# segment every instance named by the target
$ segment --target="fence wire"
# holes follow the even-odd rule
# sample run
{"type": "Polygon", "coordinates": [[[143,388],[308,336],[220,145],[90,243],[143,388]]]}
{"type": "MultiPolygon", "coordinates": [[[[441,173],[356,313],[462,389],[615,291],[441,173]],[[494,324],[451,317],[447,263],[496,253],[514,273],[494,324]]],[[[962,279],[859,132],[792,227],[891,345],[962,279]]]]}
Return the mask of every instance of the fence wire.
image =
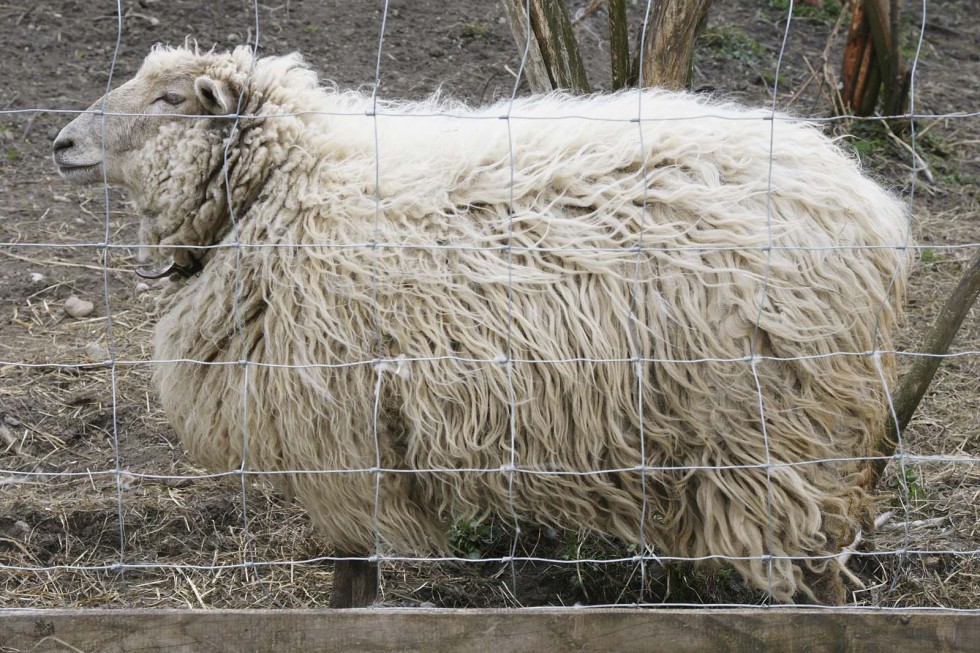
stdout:
{"type": "MultiPolygon", "coordinates": [[[[379,26],[369,111],[365,115],[324,111],[321,115],[358,116],[373,121],[375,158],[375,220],[373,238],[367,242],[316,243],[318,249],[371,249],[375,352],[370,359],[296,365],[251,359],[247,348],[242,304],[241,263],[243,252],[259,248],[299,248],[296,244],[241,242],[228,171],[229,139],[224,150],[225,187],[232,225],[231,242],[200,246],[174,246],[202,250],[236,249],[236,280],[233,303],[240,357],[231,362],[178,359],[131,358],[120,352],[115,328],[111,279],[113,254],[139,248],[138,242],[113,242],[113,207],[107,178],[103,177],[104,213],[102,241],[70,242],[71,248],[92,249],[100,254],[107,358],[93,362],[33,362],[15,359],[0,360],[0,367],[39,372],[50,370],[107,370],[110,388],[112,467],[85,471],[0,469],[0,478],[16,480],[0,493],[32,492],[26,481],[110,478],[114,481],[119,543],[118,559],[104,564],[25,565],[0,563],[0,574],[43,574],[60,571],[118,573],[122,583],[131,570],[204,571],[216,573],[239,569],[262,583],[261,573],[272,568],[314,565],[327,561],[359,559],[393,565],[401,563],[494,563],[508,567],[511,592],[519,602],[517,562],[562,565],[633,563],[645,589],[649,563],[759,560],[768,566],[770,597],[775,561],[827,560],[845,556],[855,559],[897,558],[900,562],[893,572],[897,581],[903,562],[914,556],[980,557],[980,547],[964,550],[915,548],[909,465],[916,463],[979,465],[980,458],[958,451],[940,455],[915,453],[900,431],[894,455],[779,461],[771,458],[766,400],[757,367],[763,362],[800,362],[835,357],[869,357],[875,364],[892,418],[895,410],[881,355],[912,357],[929,355],[911,350],[879,349],[877,320],[873,349],[791,357],[764,356],[758,341],[771,281],[772,254],[781,251],[845,251],[897,249],[906,265],[909,251],[970,252],[980,248],[980,242],[912,244],[912,219],[916,212],[919,165],[916,120],[970,120],[980,117],[980,111],[959,110],[944,114],[918,113],[918,68],[926,27],[928,3],[922,0],[911,67],[910,110],[899,116],[808,116],[805,121],[825,123],[860,120],[905,120],[909,125],[911,172],[906,199],[909,209],[904,242],[887,245],[787,246],[775,243],[772,220],[772,173],[777,121],[797,120],[779,113],[780,74],[794,28],[794,0],[789,1],[775,65],[769,116],[769,173],[766,198],[767,244],[759,247],[658,247],[646,232],[649,164],[643,124],[653,121],[717,119],[760,120],[709,113],[680,117],[643,116],[644,94],[637,89],[637,144],[642,156],[643,216],[636,240],[629,316],[629,356],[620,358],[527,359],[515,354],[514,254],[600,253],[619,249],[526,247],[514,242],[515,219],[521,218],[515,196],[516,161],[513,124],[518,121],[608,120],[581,115],[529,116],[515,110],[533,38],[528,6],[526,42],[503,115],[492,117],[440,112],[406,114],[389,111],[381,95],[384,76],[386,26],[391,10],[386,0],[375,17],[379,26]],[[413,120],[447,117],[464,120],[499,120],[505,124],[510,164],[507,244],[493,246],[386,242],[380,228],[385,154],[381,147],[379,117],[404,119],[404,129],[413,129],[413,120]],[[505,354],[497,358],[384,356],[384,330],[379,311],[379,253],[387,249],[500,252],[507,258],[507,328],[505,354]],[[509,461],[501,467],[401,469],[383,464],[381,439],[382,379],[393,366],[444,361],[503,367],[507,376],[509,461]],[[120,444],[127,434],[119,415],[120,396],[116,380],[121,369],[176,363],[204,365],[239,365],[243,367],[241,457],[237,468],[230,472],[182,474],[147,473],[129,469],[120,444]],[[749,356],[731,358],[666,359],[644,355],[637,326],[643,256],[653,252],[753,251],[764,252],[766,263],[749,356]],[[253,369],[339,369],[368,366],[375,368],[372,434],[375,460],[370,467],[343,469],[250,469],[247,460],[251,442],[249,432],[253,369]],[[590,470],[551,468],[523,464],[519,457],[517,413],[521,401],[514,383],[514,365],[550,365],[582,363],[631,365],[635,372],[639,441],[637,465],[590,470]],[[644,397],[652,366],[665,363],[688,365],[735,363],[749,365],[755,382],[765,461],[741,465],[650,465],[646,449],[644,397]],[[829,556],[788,556],[775,554],[772,471],[806,466],[887,459],[897,463],[902,544],[895,550],[852,550],[829,556]],[[382,538],[379,515],[384,476],[441,473],[504,474],[508,486],[510,539],[508,555],[473,558],[462,556],[408,556],[391,554],[382,538]],[[259,557],[250,528],[249,486],[260,478],[295,475],[366,475],[373,476],[375,551],[362,558],[343,554],[297,559],[270,560],[259,557]],[[762,470],[766,471],[767,553],[761,556],[671,556],[655,550],[646,539],[648,485],[667,472],[762,470]],[[514,489],[518,477],[584,476],[616,473],[639,473],[643,496],[637,548],[618,557],[520,555],[521,520],[514,489]],[[128,548],[124,489],[135,480],[188,482],[237,476],[241,526],[246,547],[238,563],[190,564],[151,563],[132,559],[128,548]]],[[[74,115],[93,113],[101,118],[104,151],[106,117],[134,115],[108,111],[103,108],[80,111],[58,107],[14,107],[0,110],[0,117],[39,113],[74,115]]],[[[105,93],[117,85],[117,64],[123,44],[123,3],[113,3],[117,30],[105,93]]],[[[64,248],[65,242],[0,241],[0,250],[41,249],[64,248]]],[[[253,0],[250,48],[257,53],[263,48],[259,0],[253,0]]],[[[307,113],[240,116],[247,80],[233,117],[232,132],[238,131],[240,118],[301,116],[307,113]]],[[[980,357],[980,349],[966,349],[942,355],[947,361],[980,357]]],[[[653,1],[646,0],[639,52],[643,52],[653,1]]],[[[980,607],[941,605],[916,608],[978,612],[980,607]]],[[[645,600],[642,592],[632,605],[657,606],[664,604],[645,600]]],[[[671,606],[705,606],[686,602],[671,602],[671,606]]],[[[745,604],[709,603],[720,608],[745,604]]],[[[276,599],[267,591],[268,604],[277,605],[276,599]]],[[[379,576],[378,595],[384,590],[379,576]]]]}

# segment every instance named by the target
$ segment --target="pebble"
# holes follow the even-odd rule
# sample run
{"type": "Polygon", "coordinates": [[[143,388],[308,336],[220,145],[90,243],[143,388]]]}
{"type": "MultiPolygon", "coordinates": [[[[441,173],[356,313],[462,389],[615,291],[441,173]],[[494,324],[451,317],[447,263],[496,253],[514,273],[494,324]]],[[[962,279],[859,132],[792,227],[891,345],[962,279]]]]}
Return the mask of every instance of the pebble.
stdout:
{"type": "Polygon", "coordinates": [[[39,273],[35,272],[30,274],[30,278],[33,283],[39,283],[45,280],[44,274],[39,273]]]}
{"type": "Polygon", "coordinates": [[[146,292],[150,289],[149,285],[143,282],[140,282],[135,285],[134,290],[135,294],[141,294],[146,292]]]}
{"type": "Polygon", "coordinates": [[[105,346],[97,342],[88,343],[84,348],[84,350],[89,359],[95,362],[105,362],[108,358],[108,352],[105,346]]]}
{"type": "Polygon", "coordinates": [[[77,318],[85,317],[92,313],[94,309],[94,304],[89,301],[81,299],[73,295],[66,300],[64,304],[64,309],[67,314],[72,317],[77,318]]]}

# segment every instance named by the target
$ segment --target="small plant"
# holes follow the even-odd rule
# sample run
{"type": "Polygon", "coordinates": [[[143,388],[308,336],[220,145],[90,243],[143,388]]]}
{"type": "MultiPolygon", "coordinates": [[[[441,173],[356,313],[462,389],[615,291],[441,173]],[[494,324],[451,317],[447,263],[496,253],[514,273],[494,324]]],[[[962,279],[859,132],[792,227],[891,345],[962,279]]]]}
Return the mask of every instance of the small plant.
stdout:
{"type": "MultiPolygon", "coordinates": [[[[726,26],[724,27],[710,27],[705,29],[700,36],[699,45],[703,48],[714,52],[720,58],[738,61],[748,66],[770,65],[772,56],[762,44],[741,30],[726,26]]],[[[700,50],[695,53],[699,58],[700,50]]]]}
{"type": "Polygon", "coordinates": [[[904,470],[904,481],[902,477],[895,477],[888,481],[887,486],[898,494],[899,501],[899,505],[904,504],[903,498],[907,497],[908,501],[912,503],[924,500],[926,496],[925,490],[922,486],[915,470],[907,466],[904,470]]]}
{"type": "Polygon", "coordinates": [[[465,38],[484,39],[490,34],[490,25],[484,22],[475,22],[464,25],[462,29],[461,36],[465,38]]]}
{"type": "MultiPolygon", "coordinates": [[[[836,0],[826,0],[813,4],[797,0],[792,4],[794,18],[805,18],[817,21],[831,23],[835,22],[841,13],[842,8],[842,4],[836,0]]],[[[775,9],[785,12],[789,10],[790,6],[790,0],[770,0],[770,6],[775,9]]]]}
{"type": "Polygon", "coordinates": [[[449,530],[448,537],[450,544],[461,554],[469,559],[476,560],[486,557],[488,552],[501,546],[502,542],[509,539],[504,528],[491,519],[485,522],[456,521],[449,530]]]}
{"type": "Polygon", "coordinates": [[[935,250],[931,248],[924,248],[920,253],[919,259],[923,263],[928,263],[935,262],[938,258],[937,254],[935,250]]]}
{"type": "Polygon", "coordinates": [[[876,152],[881,152],[890,147],[885,126],[879,121],[862,121],[852,123],[849,131],[853,138],[848,141],[853,150],[860,156],[864,157],[876,152]]]}
{"type": "Polygon", "coordinates": [[[316,33],[319,31],[320,27],[317,25],[312,24],[308,24],[304,26],[304,30],[309,33],[316,33]]]}

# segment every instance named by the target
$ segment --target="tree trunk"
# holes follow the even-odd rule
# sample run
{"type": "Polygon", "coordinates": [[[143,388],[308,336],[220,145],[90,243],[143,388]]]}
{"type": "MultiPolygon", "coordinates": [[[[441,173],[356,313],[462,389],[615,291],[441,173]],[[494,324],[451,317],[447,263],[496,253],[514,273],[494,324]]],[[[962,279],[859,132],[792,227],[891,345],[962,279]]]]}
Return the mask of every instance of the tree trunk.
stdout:
{"type": "Polygon", "coordinates": [[[563,0],[527,0],[530,8],[531,26],[537,40],[545,65],[554,88],[567,90],[579,94],[584,94],[590,91],[586,74],[568,12],[563,0]]]}
{"type": "Polygon", "coordinates": [[[610,46],[612,77],[612,90],[619,90],[629,85],[630,71],[630,59],[628,29],[626,11],[626,0],[608,0],[608,6],[610,37],[610,46]]]}
{"type": "Polygon", "coordinates": [[[518,50],[523,58],[525,51],[528,53],[524,61],[523,77],[527,80],[532,93],[547,93],[553,89],[543,58],[534,33],[529,28],[526,5],[520,0],[503,0],[508,19],[518,50]],[[530,35],[530,43],[527,42],[530,35]]]}
{"type": "Polygon", "coordinates": [[[693,64],[696,39],[706,24],[711,0],[661,0],[655,4],[646,29],[645,43],[640,58],[640,82],[642,86],[657,86],[674,89],[681,89],[689,86],[693,76],[693,64]]]}
{"type": "MultiPolygon", "coordinates": [[[[342,609],[371,606],[377,598],[378,568],[378,563],[364,560],[336,560],[334,564],[333,584],[330,601],[330,607],[336,609],[342,609]]],[[[356,554],[336,553],[337,557],[347,558],[356,557],[356,554]]]]}
{"type": "Polygon", "coordinates": [[[885,115],[900,115],[906,112],[910,82],[910,75],[901,53],[899,40],[899,11],[896,0],[857,0],[845,49],[842,70],[843,87],[842,92],[843,112],[852,112],[859,116],[873,115],[880,95],[882,99],[881,112],[885,115]]]}
{"type": "Polygon", "coordinates": [[[900,50],[898,29],[899,21],[899,9],[895,0],[865,0],[865,13],[873,42],[884,93],[882,111],[883,115],[898,115],[904,113],[907,102],[907,88],[904,81],[906,75],[904,61],[900,50]]]}

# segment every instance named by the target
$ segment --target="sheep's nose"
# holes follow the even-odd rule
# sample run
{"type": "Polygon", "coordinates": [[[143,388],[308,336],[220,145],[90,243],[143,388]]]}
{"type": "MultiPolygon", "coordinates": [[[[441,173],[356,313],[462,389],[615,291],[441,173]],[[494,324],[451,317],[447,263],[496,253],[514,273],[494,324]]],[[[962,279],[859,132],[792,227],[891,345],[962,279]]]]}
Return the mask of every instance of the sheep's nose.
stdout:
{"type": "Polygon", "coordinates": [[[73,138],[64,134],[59,134],[53,144],[53,148],[56,153],[65,150],[72,148],[75,144],[73,138]]]}

